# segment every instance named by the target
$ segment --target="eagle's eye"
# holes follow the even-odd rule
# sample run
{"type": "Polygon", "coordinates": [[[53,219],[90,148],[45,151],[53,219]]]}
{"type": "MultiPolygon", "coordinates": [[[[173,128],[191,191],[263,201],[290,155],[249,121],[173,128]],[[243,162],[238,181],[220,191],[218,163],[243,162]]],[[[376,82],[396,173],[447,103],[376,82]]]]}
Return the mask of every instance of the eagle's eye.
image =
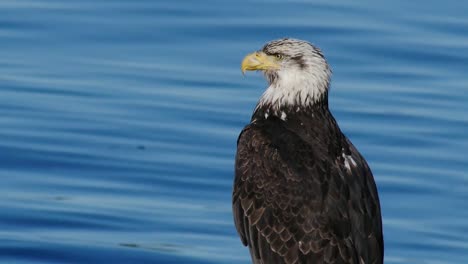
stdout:
{"type": "Polygon", "coordinates": [[[275,57],[279,60],[283,59],[283,55],[281,54],[276,54],[275,57]]]}

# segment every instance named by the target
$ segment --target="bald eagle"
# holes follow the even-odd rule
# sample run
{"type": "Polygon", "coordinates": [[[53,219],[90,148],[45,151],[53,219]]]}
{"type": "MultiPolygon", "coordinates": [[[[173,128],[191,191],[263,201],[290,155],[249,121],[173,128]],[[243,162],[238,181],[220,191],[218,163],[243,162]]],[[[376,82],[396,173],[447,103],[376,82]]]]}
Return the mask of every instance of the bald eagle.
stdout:
{"type": "Polygon", "coordinates": [[[384,247],[379,199],[374,179],[368,164],[351,142],[341,131],[328,106],[328,93],[330,84],[331,70],[321,51],[309,42],[287,38],[269,42],[261,50],[245,56],[241,68],[243,72],[257,70],[263,71],[269,85],[257,104],[250,122],[238,137],[233,194],[233,212],[235,224],[243,245],[248,246],[253,264],[309,264],[330,263],[383,264],[384,247]]]}

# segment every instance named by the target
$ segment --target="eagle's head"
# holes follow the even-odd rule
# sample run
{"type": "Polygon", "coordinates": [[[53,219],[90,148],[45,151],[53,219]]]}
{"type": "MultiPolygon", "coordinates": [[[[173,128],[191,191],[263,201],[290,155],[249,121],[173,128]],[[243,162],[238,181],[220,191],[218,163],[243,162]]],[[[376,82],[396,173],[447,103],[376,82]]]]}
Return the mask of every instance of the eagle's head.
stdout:
{"type": "Polygon", "coordinates": [[[317,103],[327,101],[328,91],[331,75],[331,70],[325,58],[320,50],[308,42],[296,39],[286,38],[269,42],[260,50],[246,56],[242,62],[241,69],[243,72],[248,71],[259,70],[263,71],[266,78],[269,83],[269,86],[261,98],[258,106],[268,105],[270,107],[277,109],[287,106],[292,107],[305,107],[313,105],[317,103]]]}

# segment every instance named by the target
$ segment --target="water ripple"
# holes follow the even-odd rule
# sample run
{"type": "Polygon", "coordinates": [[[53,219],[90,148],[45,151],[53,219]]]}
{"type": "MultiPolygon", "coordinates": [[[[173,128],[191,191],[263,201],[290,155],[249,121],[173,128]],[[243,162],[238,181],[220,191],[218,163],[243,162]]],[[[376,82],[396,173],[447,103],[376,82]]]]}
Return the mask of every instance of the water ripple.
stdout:
{"type": "Polygon", "coordinates": [[[362,152],[372,168],[379,188],[383,214],[387,263],[464,263],[466,258],[468,229],[465,201],[468,197],[468,163],[466,159],[468,118],[467,87],[468,57],[466,4],[449,0],[444,2],[398,1],[392,3],[305,1],[246,1],[221,3],[211,0],[195,3],[188,1],[80,1],[71,3],[54,0],[35,1],[4,1],[0,3],[0,44],[1,88],[0,174],[2,178],[0,206],[0,263],[249,263],[248,251],[241,245],[233,225],[230,203],[237,134],[249,120],[253,109],[266,84],[260,73],[242,77],[238,64],[244,55],[261,47],[267,40],[286,36],[307,39],[322,47],[334,71],[330,101],[331,107],[342,129],[362,152]]]}

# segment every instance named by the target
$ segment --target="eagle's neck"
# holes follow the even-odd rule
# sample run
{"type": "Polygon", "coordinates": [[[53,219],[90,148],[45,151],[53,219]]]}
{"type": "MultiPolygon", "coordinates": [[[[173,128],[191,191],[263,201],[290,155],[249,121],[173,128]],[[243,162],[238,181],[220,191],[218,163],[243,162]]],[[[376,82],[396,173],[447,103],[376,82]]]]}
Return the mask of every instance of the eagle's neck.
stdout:
{"type": "Polygon", "coordinates": [[[328,107],[328,97],[326,93],[320,99],[316,101],[312,104],[306,105],[302,105],[298,104],[294,105],[277,105],[269,103],[258,103],[252,117],[252,121],[266,119],[274,117],[279,119],[283,121],[289,121],[292,119],[297,119],[297,117],[305,118],[318,119],[325,119],[332,118],[331,114],[328,107]]]}
{"type": "Polygon", "coordinates": [[[320,116],[326,116],[331,115],[328,108],[328,92],[326,89],[324,92],[316,97],[303,100],[299,94],[295,96],[299,97],[289,102],[284,101],[285,99],[277,101],[275,100],[271,101],[266,99],[264,94],[257,105],[252,118],[258,119],[259,118],[267,118],[273,116],[281,119],[285,122],[288,118],[288,116],[296,116],[300,115],[309,116],[307,115],[313,116],[317,114],[320,116]]]}

